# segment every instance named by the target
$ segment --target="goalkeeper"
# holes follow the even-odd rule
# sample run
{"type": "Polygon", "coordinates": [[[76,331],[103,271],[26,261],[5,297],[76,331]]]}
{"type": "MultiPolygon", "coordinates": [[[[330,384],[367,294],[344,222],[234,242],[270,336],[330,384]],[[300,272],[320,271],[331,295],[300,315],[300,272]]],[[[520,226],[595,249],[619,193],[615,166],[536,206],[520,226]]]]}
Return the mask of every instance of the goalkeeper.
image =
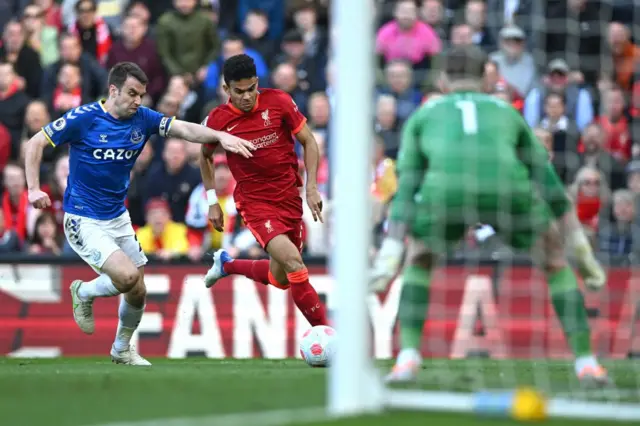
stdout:
{"type": "Polygon", "coordinates": [[[553,304],[567,339],[576,357],[575,372],[580,380],[600,384],[609,382],[606,370],[600,366],[591,349],[589,325],[583,297],[574,274],[564,254],[563,237],[560,226],[572,206],[546,152],[521,116],[508,104],[492,96],[481,94],[481,82],[486,58],[475,49],[453,48],[444,59],[445,85],[449,94],[427,103],[410,117],[404,128],[398,162],[399,188],[391,206],[389,230],[375,261],[372,277],[372,289],[382,291],[400,266],[406,236],[409,242],[399,309],[401,349],[394,368],[387,377],[388,381],[410,381],[415,379],[421,363],[419,351],[428,304],[430,282],[437,255],[444,253],[449,246],[462,238],[469,226],[479,223],[489,224],[515,249],[532,249],[533,257],[546,274],[553,304]]]}

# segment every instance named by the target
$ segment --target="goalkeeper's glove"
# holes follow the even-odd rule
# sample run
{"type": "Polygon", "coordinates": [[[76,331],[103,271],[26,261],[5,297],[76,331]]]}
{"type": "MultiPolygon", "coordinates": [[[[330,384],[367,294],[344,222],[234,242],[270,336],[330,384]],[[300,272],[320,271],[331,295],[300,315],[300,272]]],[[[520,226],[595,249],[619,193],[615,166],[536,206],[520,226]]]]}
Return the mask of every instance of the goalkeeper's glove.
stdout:
{"type": "Polygon", "coordinates": [[[385,238],[380,249],[375,258],[370,278],[370,290],[375,292],[385,291],[391,280],[395,277],[399,270],[404,251],[404,244],[400,241],[389,238],[385,238]]]}

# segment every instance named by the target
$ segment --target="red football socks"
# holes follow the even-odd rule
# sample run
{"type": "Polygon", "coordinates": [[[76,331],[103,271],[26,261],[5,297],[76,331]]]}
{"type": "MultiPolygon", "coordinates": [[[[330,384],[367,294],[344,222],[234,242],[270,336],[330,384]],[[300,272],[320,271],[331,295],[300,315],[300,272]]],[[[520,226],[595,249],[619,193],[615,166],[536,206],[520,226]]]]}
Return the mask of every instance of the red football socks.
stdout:
{"type": "Polygon", "coordinates": [[[328,325],[325,307],[314,288],[310,285],[308,271],[306,268],[286,275],[290,284],[292,298],[295,304],[312,326],[323,325],[328,325]]]}
{"type": "Polygon", "coordinates": [[[224,272],[228,274],[235,274],[242,275],[253,280],[254,281],[262,283],[266,285],[270,283],[269,276],[269,260],[234,260],[226,263],[223,266],[224,272]]]}

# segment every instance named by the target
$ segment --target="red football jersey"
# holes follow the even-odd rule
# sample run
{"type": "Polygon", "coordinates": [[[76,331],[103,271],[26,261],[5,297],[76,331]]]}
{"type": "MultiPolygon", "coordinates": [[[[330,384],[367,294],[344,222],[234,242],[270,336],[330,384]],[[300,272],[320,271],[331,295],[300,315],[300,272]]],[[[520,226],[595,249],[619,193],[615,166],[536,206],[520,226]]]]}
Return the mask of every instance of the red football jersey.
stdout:
{"type": "Polygon", "coordinates": [[[234,193],[235,202],[243,204],[248,201],[258,201],[276,204],[282,201],[299,198],[299,187],[303,185],[298,172],[298,161],[294,148],[295,142],[293,136],[299,132],[306,123],[306,119],[290,96],[284,91],[273,89],[260,89],[255,106],[251,112],[245,113],[234,107],[230,102],[217,107],[210,112],[206,120],[206,125],[215,130],[227,132],[251,142],[257,148],[253,153],[253,157],[248,159],[230,152],[226,153],[230,170],[237,184],[234,193]]]}

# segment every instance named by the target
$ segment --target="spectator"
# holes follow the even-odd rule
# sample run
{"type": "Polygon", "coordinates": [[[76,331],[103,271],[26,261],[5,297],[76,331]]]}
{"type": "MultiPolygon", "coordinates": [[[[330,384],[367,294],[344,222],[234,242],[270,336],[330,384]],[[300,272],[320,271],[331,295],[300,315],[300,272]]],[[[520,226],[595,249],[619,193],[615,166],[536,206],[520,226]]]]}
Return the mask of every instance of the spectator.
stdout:
{"type": "Polygon", "coordinates": [[[638,147],[633,145],[630,135],[630,128],[628,120],[625,115],[626,105],[625,95],[621,88],[615,87],[607,92],[604,101],[604,114],[596,120],[601,126],[605,134],[606,140],[606,149],[617,160],[623,164],[629,161],[635,148],[635,154],[638,155],[638,147]]]}
{"type": "Polygon", "coordinates": [[[12,65],[8,63],[0,63],[0,122],[10,131],[12,142],[12,157],[16,158],[18,154],[21,132],[24,121],[26,108],[29,102],[29,98],[20,87],[21,86],[17,80],[12,65]]]}
{"type": "Polygon", "coordinates": [[[82,91],[81,70],[77,64],[67,63],[60,68],[58,76],[58,83],[50,99],[48,99],[49,107],[53,118],[56,119],[60,117],[70,110],[92,101],[92,99],[84,95],[82,91]]]}
{"type": "Polygon", "coordinates": [[[375,142],[375,148],[373,160],[373,180],[371,188],[373,199],[373,209],[374,213],[373,223],[380,223],[384,217],[384,210],[391,199],[395,194],[398,185],[395,167],[395,162],[390,158],[385,155],[385,146],[384,141],[380,136],[376,135],[375,142]]]}
{"type": "Polygon", "coordinates": [[[552,132],[540,127],[536,127],[538,128],[533,129],[534,134],[547,151],[549,155],[549,160],[553,161],[555,157],[553,142],[554,144],[552,132]]]}
{"type": "Polygon", "coordinates": [[[34,0],[32,3],[40,7],[44,14],[44,21],[45,25],[55,28],[60,33],[63,29],[63,25],[61,9],[55,0],[34,0]]]}
{"type": "Polygon", "coordinates": [[[404,59],[410,61],[416,68],[429,68],[430,58],[440,52],[442,48],[441,42],[436,32],[427,24],[418,20],[417,8],[414,0],[397,0],[394,11],[394,20],[386,24],[378,31],[376,39],[376,51],[382,58],[386,62],[396,59],[404,59]]]}
{"type": "MultiPolygon", "coordinates": [[[[47,105],[43,101],[38,100],[32,101],[27,105],[24,118],[24,124],[21,135],[20,147],[21,149],[25,146],[26,142],[30,139],[52,120],[47,105]]],[[[43,152],[42,165],[45,170],[51,166],[55,157],[65,150],[63,149],[45,149],[43,152]]],[[[24,161],[24,158],[20,156],[21,165],[24,161]]]]}
{"type": "MultiPolygon", "coordinates": [[[[323,204],[323,221],[314,221],[312,212],[307,203],[303,203],[303,215],[302,213],[303,227],[302,231],[304,244],[303,245],[304,254],[312,256],[327,256],[329,248],[329,234],[327,224],[331,209],[331,205],[324,192],[320,189],[320,193],[323,204]]],[[[306,171],[304,163],[300,161],[298,168],[299,175],[302,182],[306,182],[306,171]]],[[[305,195],[305,191],[304,187],[300,187],[300,196],[304,199],[305,195]]],[[[320,169],[319,171],[319,182],[320,180],[320,169]]]]}
{"type": "MultiPolygon", "coordinates": [[[[574,71],[573,80],[581,84],[586,83],[594,88],[603,68],[605,57],[604,53],[606,30],[606,18],[611,16],[611,2],[607,0],[567,0],[561,1],[548,2],[545,10],[545,19],[537,20],[535,30],[539,38],[534,44],[545,50],[547,60],[565,58],[570,65],[566,66],[574,71]]],[[[584,129],[584,124],[578,120],[579,127],[584,129]]]]}
{"type": "Polygon", "coordinates": [[[301,32],[305,47],[304,51],[307,58],[316,58],[319,65],[323,68],[326,64],[326,58],[328,47],[328,37],[326,33],[317,26],[317,12],[315,6],[311,3],[304,3],[293,12],[293,17],[296,28],[301,32]]]}
{"type": "Polygon", "coordinates": [[[635,259],[640,253],[640,227],[636,222],[636,205],[634,201],[634,196],[631,191],[622,189],[613,193],[613,221],[603,223],[598,233],[598,250],[612,256],[625,256],[632,255],[635,259]]]}
{"type": "Polygon", "coordinates": [[[534,60],[531,54],[525,51],[525,34],[519,27],[505,27],[500,32],[500,51],[492,53],[490,57],[498,65],[502,77],[512,86],[516,89],[519,96],[526,96],[534,84],[536,79],[536,69],[534,60]]]}
{"type": "Polygon", "coordinates": [[[308,123],[314,132],[322,136],[326,140],[329,136],[330,106],[328,96],[323,92],[315,92],[309,97],[308,106],[308,123]]]}
{"type": "Polygon", "coordinates": [[[574,81],[570,79],[570,70],[565,60],[560,59],[555,59],[548,64],[548,73],[542,80],[541,84],[533,88],[525,98],[524,115],[527,122],[531,127],[535,127],[539,124],[544,108],[544,102],[548,92],[553,92],[562,94],[565,100],[566,109],[565,107],[566,114],[570,119],[575,120],[579,130],[582,131],[593,121],[594,117],[593,101],[588,89],[582,88],[574,81]]]}
{"type": "Polygon", "coordinates": [[[225,154],[214,155],[213,161],[215,169],[215,189],[224,216],[225,230],[221,233],[214,230],[208,218],[209,205],[207,201],[206,192],[202,183],[197,186],[190,195],[185,221],[189,229],[188,235],[190,248],[189,257],[193,260],[199,260],[204,252],[211,249],[216,250],[223,247],[225,238],[231,239],[231,235],[233,231],[235,218],[237,214],[233,197],[233,191],[235,187],[235,182],[230,172],[225,154]]]}
{"type": "Polygon", "coordinates": [[[421,94],[413,85],[413,80],[412,69],[409,62],[399,60],[396,60],[388,62],[385,68],[386,85],[380,91],[381,94],[388,94],[392,96],[396,99],[396,110],[399,123],[403,123],[421,102],[421,94]]]}
{"type": "Polygon", "coordinates": [[[394,97],[389,95],[380,95],[377,100],[376,111],[376,119],[375,130],[384,141],[385,149],[385,155],[393,159],[397,157],[399,145],[397,123],[397,114],[396,101],[394,97]]]}
{"type": "Polygon", "coordinates": [[[261,58],[274,58],[278,51],[278,46],[275,40],[268,37],[269,23],[267,14],[261,10],[250,10],[247,14],[243,25],[244,43],[247,48],[258,53],[261,58]]]}
{"type": "Polygon", "coordinates": [[[167,90],[165,94],[178,100],[179,107],[176,116],[187,121],[198,122],[199,114],[199,110],[196,117],[194,117],[195,112],[199,103],[199,101],[197,93],[189,87],[186,79],[182,76],[177,75],[170,78],[167,90]]]}
{"type": "Polygon", "coordinates": [[[297,30],[290,30],[285,35],[282,41],[282,49],[283,53],[276,58],[275,64],[288,63],[295,67],[298,81],[299,88],[307,94],[325,87],[324,79],[322,78],[321,71],[324,67],[324,63],[323,58],[311,57],[305,54],[305,44],[302,33],[297,30]]]}
{"type": "Polygon", "coordinates": [[[134,62],[144,71],[148,78],[149,82],[146,87],[147,93],[150,98],[146,103],[150,104],[158,101],[167,85],[167,80],[163,64],[158,54],[155,41],[147,36],[148,28],[147,23],[135,15],[131,15],[124,18],[122,25],[122,38],[114,43],[105,66],[109,68],[120,62],[134,62]]]}
{"type": "Polygon", "coordinates": [[[238,27],[241,27],[246,18],[246,16],[250,10],[259,9],[265,12],[269,20],[269,24],[268,35],[270,39],[277,40],[281,38],[284,30],[285,10],[285,1],[281,0],[238,0],[237,13],[237,19],[238,27]]]}
{"type": "MultiPolygon", "coordinates": [[[[40,58],[40,62],[43,67],[49,66],[59,60],[58,37],[58,28],[46,24],[45,18],[45,14],[38,5],[33,4],[26,7],[23,16],[23,22],[26,40],[25,44],[38,53],[40,58]]],[[[38,81],[38,91],[40,87],[40,83],[38,81]]]]}
{"type": "Polygon", "coordinates": [[[12,146],[11,135],[8,129],[4,125],[0,124],[0,169],[3,169],[9,161],[11,157],[12,153],[12,146]]]}
{"type": "Polygon", "coordinates": [[[613,191],[624,187],[626,182],[625,174],[623,165],[610,154],[606,149],[606,140],[605,135],[600,125],[593,123],[584,130],[582,137],[583,152],[579,153],[579,161],[569,176],[576,176],[575,170],[579,167],[587,166],[588,167],[598,169],[611,183],[613,191]]]}
{"type": "Polygon", "coordinates": [[[29,245],[28,250],[30,254],[41,254],[60,255],[62,252],[62,243],[63,239],[62,235],[59,231],[58,225],[53,215],[49,212],[43,212],[36,219],[34,232],[29,245]]]}
{"type": "Polygon", "coordinates": [[[146,177],[146,189],[144,193],[147,201],[152,198],[161,198],[168,201],[170,204],[172,220],[176,222],[184,222],[185,214],[187,208],[189,196],[193,190],[201,181],[199,170],[188,164],[186,154],[185,141],[178,139],[167,139],[164,146],[163,157],[164,163],[154,165],[146,177]]]}
{"type": "Polygon", "coordinates": [[[277,66],[274,71],[272,77],[274,87],[288,93],[299,107],[300,111],[303,115],[306,115],[307,97],[304,90],[299,87],[296,70],[292,64],[284,62],[277,66]]]}
{"type": "Polygon", "coordinates": [[[578,151],[578,142],[580,135],[577,129],[575,122],[565,115],[565,105],[563,97],[559,94],[552,92],[547,95],[545,102],[545,115],[540,124],[541,127],[551,132],[553,136],[553,143],[554,151],[561,159],[565,154],[576,154],[578,151]]]}
{"type": "Polygon", "coordinates": [[[608,34],[608,42],[612,53],[614,69],[613,70],[613,76],[616,83],[622,88],[627,91],[631,90],[633,81],[632,78],[640,63],[640,47],[631,42],[631,31],[624,25],[617,22],[610,22],[608,34]]]}
{"type": "Polygon", "coordinates": [[[202,82],[206,79],[208,64],[216,60],[219,44],[215,26],[207,16],[205,12],[196,9],[196,0],[174,0],[174,6],[176,10],[168,11],[159,19],[156,29],[158,52],[166,68],[171,76],[180,75],[184,77],[188,85],[202,82]]]}
{"type": "MultiPolygon", "coordinates": [[[[121,17],[124,13],[130,0],[95,0],[95,13],[103,19],[110,29],[118,29],[121,25],[121,17]]],[[[78,7],[77,4],[79,0],[62,0],[62,18],[67,27],[71,26],[77,20],[81,18],[81,14],[77,12],[78,7]]],[[[153,0],[157,3],[162,3],[164,0],[153,0]]],[[[112,31],[112,36],[116,33],[112,31]]]]}
{"type": "Polygon", "coordinates": [[[507,26],[517,26],[523,29],[527,36],[526,39],[530,39],[534,29],[534,24],[539,19],[543,18],[543,4],[537,1],[525,0],[510,1],[498,0],[487,0],[487,7],[488,11],[487,18],[487,25],[494,39],[498,39],[500,30],[507,26]]]}
{"type": "Polygon", "coordinates": [[[470,0],[466,2],[465,11],[465,23],[471,27],[473,33],[472,37],[473,43],[488,52],[494,51],[496,43],[487,26],[487,14],[486,5],[483,0],[470,0]]]}
{"type": "Polygon", "coordinates": [[[25,90],[26,94],[33,98],[38,97],[40,81],[42,76],[42,69],[38,53],[25,44],[25,34],[24,29],[21,23],[17,21],[10,21],[5,27],[3,35],[3,43],[0,49],[0,57],[3,60],[12,64],[19,78],[16,82],[25,90]]]}
{"type": "Polygon", "coordinates": [[[579,169],[574,182],[569,188],[569,192],[573,199],[576,208],[577,216],[584,229],[587,236],[592,239],[598,227],[599,218],[603,207],[609,203],[610,199],[610,190],[607,183],[602,174],[598,169],[588,166],[579,169]]]}
{"type": "Polygon", "coordinates": [[[70,63],[78,65],[81,71],[82,92],[82,96],[89,99],[98,99],[105,93],[108,74],[93,57],[83,52],[81,44],[77,37],[71,34],[63,34],[60,38],[60,60],[47,68],[43,74],[41,91],[40,96],[44,98],[52,98],[56,88],[58,76],[61,67],[66,63],[70,63]]]}
{"type": "Polygon", "coordinates": [[[492,93],[497,95],[507,102],[511,103],[515,109],[522,113],[524,102],[523,98],[514,87],[507,82],[501,75],[498,63],[490,59],[485,65],[484,78],[484,89],[485,93],[492,93]]]}
{"type": "MultiPolygon", "coordinates": [[[[633,160],[628,164],[626,168],[627,174],[627,187],[634,195],[636,207],[636,212],[640,207],[640,160],[633,160]]],[[[640,215],[638,215],[636,220],[640,225],[640,215]]]]}
{"type": "Polygon", "coordinates": [[[446,25],[444,13],[444,8],[442,4],[442,0],[423,0],[420,12],[421,19],[435,31],[440,40],[446,40],[447,36],[446,25]]]}
{"type": "Polygon", "coordinates": [[[5,225],[6,229],[14,230],[21,241],[25,241],[27,234],[27,218],[30,208],[28,200],[24,170],[20,165],[10,163],[6,165],[3,171],[3,176],[4,192],[2,198],[2,207],[5,225]]]}
{"type": "Polygon", "coordinates": [[[15,231],[11,229],[7,229],[4,217],[4,211],[0,209],[0,253],[5,254],[12,254],[18,252],[20,249],[20,241],[15,231]]]}
{"type": "Polygon", "coordinates": [[[146,204],[146,225],[137,230],[136,235],[142,250],[146,253],[157,256],[159,258],[166,261],[181,256],[186,255],[188,250],[187,227],[179,221],[175,221],[171,219],[171,212],[167,201],[160,198],[153,198],[146,204]]]}
{"type": "Polygon", "coordinates": [[[112,45],[112,35],[108,25],[103,18],[97,15],[97,0],[78,0],[75,4],[76,19],[69,27],[69,32],[77,37],[81,40],[82,50],[93,57],[102,65],[106,64],[112,45]]]}
{"type": "Polygon", "coordinates": [[[142,21],[147,28],[148,28],[151,22],[151,14],[149,8],[141,1],[136,1],[129,3],[127,9],[126,16],[132,16],[136,17],[142,21]]]}
{"type": "Polygon", "coordinates": [[[450,41],[450,46],[469,46],[473,45],[473,29],[467,24],[459,24],[455,25],[451,28],[450,41]]]}
{"type": "Polygon", "coordinates": [[[230,57],[241,54],[246,54],[251,57],[256,65],[257,77],[266,83],[269,73],[269,69],[263,57],[257,51],[245,47],[244,43],[241,37],[231,35],[224,40],[222,46],[222,56],[218,58],[207,66],[206,77],[203,83],[206,93],[207,100],[215,99],[215,92],[219,86],[221,73],[223,68],[224,61],[230,57]]]}

